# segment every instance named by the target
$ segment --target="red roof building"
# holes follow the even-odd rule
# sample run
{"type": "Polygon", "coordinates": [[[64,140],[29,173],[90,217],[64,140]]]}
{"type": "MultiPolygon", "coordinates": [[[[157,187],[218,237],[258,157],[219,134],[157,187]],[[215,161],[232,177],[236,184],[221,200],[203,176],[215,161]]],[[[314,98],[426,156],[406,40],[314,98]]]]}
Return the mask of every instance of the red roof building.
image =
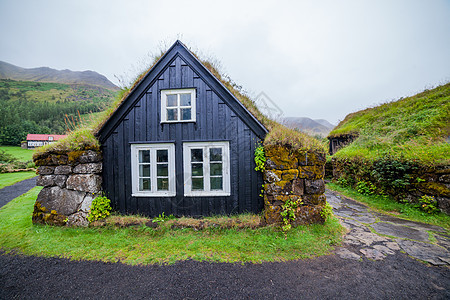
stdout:
{"type": "Polygon", "coordinates": [[[27,148],[30,149],[46,145],[64,138],[68,135],[62,135],[42,134],[28,134],[27,137],[27,148]]]}

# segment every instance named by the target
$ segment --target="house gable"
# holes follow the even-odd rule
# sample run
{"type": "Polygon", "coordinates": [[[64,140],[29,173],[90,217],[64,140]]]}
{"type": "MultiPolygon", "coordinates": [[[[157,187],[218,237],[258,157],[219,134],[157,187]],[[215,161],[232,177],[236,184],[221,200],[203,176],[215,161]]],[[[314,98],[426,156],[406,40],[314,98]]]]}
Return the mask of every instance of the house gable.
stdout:
{"type": "Polygon", "coordinates": [[[237,116],[244,121],[247,126],[261,139],[263,140],[268,131],[243,105],[206,67],[178,40],[173,45],[149,71],[131,92],[109,119],[105,123],[99,131],[97,135],[101,143],[108,138],[118,125],[128,114],[138,102],[158,80],[167,80],[166,76],[170,76],[169,81],[170,88],[179,88],[182,86],[189,87],[188,83],[182,81],[187,79],[180,76],[180,72],[176,72],[177,76],[172,76],[165,74],[167,69],[171,67],[177,67],[177,58],[181,63],[178,64],[178,68],[187,66],[191,72],[195,73],[194,78],[197,77],[203,80],[214,93],[219,96],[224,103],[228,105],[237,116]]]}

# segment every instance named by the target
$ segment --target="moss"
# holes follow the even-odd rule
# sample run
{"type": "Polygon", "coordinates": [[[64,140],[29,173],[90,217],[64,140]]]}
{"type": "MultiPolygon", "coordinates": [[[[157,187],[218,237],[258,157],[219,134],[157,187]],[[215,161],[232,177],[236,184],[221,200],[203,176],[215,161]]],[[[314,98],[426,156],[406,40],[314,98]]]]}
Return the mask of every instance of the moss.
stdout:
{"type": "Polygon", "coordinates": [[[83,150],[79,150],[77,151],[70,151],[68,154],[68,161],[69,163],[73,163],[77,161],[79,157],[83,155],[86,152],[83,150]]]}
{"type": "Polygon", "coordinates": [[[298,176],[298,169],[291,169],[283,171],[282,172],[282,180],[285,181],[290,181],[297,178],[298,176]]]}
{"type": "Polygon", "coordinates": [[[444,184],[440,184],[435,182],[424,182],[417,184],[417,186],[418,190],[426,194],[434,195],[439,196],[450,197],[450,189],[445,186],[444,184]]]}
{"type": "Polygon", "coordinates": [[[40,202],[36,201],[35,203],[33,212],[32,217],[32,222],[36,224],[44,224],[60,226],[64,226],[66,223],[67,217],[63,215],[59,214],[54,210],[51,210],[49,214],[47,211],[47,208],[43,206],[40,202]]]}
{"type": "Polygon", "coordinates": [[[325,174],[324,167],[323,165],[317,165],[313,166],[300,166],[298,169],[298,178],[305,179],[315,180],[323,178],[325,174]]]}

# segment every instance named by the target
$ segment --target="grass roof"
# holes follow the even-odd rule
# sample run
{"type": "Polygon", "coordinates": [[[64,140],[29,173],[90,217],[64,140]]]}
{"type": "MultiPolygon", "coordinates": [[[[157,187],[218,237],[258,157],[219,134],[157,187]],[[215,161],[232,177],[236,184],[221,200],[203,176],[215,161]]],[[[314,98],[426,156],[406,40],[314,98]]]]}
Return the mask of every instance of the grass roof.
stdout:
{"type": "Polygon", "coordinates": [[[450,130],[450,82],[430,90],[426,90],[416,95],[363,110],[350,114],[330,133],[329,137],[337,137],[349,134],[357,134],[358,138],[353,143],[337,152],[334,157],[353,157],[358,156],[371,159],[376,159],[386,155],[390,155],[418,161],[430,165],[450,164],[450,146],[449,142],[450,130]]]}
{"type": "MultiPolygon", "coordinates": [[[[234,82],[228,77],[221,74],[215,64],[208,60],[201,58],[190,50],[193,55],[198,58],[205,67],[235,96],[257,120],[269,130],[264,143],[268,145],[278,144],[279,145],[286,145],[294,150],[301,149],[312,149],[318,151],[325,152],[325,146],[316,139],[301,132],[290,129],[267,117],[258,109],[255,103],[241,87],[234,82]]],[[[135,89],[140,82],[150,71],[166,52],[162,50],[160,54],[155,56],[152,64],[136,78],[129,88],[124,88],[117,93],[116,99],[108,109],[101,113],[97,114],[96,118],[87,122],[82,122],[78,128],[69,133],[68,137],[56,143],[50,144],[37,149],[35,156],[38,156],[46,152],[71,151],[70,150],[83,148],[90,149],[99,147],[99,142],[96,137],[96,135],[105,123],[118,108],[127,98],[130,93],[135,89]],[[81,136],[84,139],[80,140],[81,136]]]]}

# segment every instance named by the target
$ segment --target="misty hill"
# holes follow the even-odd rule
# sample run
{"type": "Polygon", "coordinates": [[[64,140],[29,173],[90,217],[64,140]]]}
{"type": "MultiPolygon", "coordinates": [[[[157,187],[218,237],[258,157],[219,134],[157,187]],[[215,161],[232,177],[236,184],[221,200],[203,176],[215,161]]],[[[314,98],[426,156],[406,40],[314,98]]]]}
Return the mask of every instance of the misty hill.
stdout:
{"type": "Polygon", "coordinates": [[[0,79],[8,79],[20,81],[47,82],[69,84],[79,84],[97,86],[116,91],[116,90],[120,89],[116,86],[104,76],[94,71],[81,71],[61,70],[57,70],[46,67],[32,68],[23,68],[1,61],[0,62],[0,79]]]}
{"type": "Polygon", "coordinates": [[[286,126],[293,129],[297,129],[308,134],[313,136],[318,135],[324,137],[328,135],[330,131],[334,128],[334,125],[323,119],[319,119],[315,120],[310,118],[304,117],[286,117],[281,120],[281,123],[286,126]]]}

